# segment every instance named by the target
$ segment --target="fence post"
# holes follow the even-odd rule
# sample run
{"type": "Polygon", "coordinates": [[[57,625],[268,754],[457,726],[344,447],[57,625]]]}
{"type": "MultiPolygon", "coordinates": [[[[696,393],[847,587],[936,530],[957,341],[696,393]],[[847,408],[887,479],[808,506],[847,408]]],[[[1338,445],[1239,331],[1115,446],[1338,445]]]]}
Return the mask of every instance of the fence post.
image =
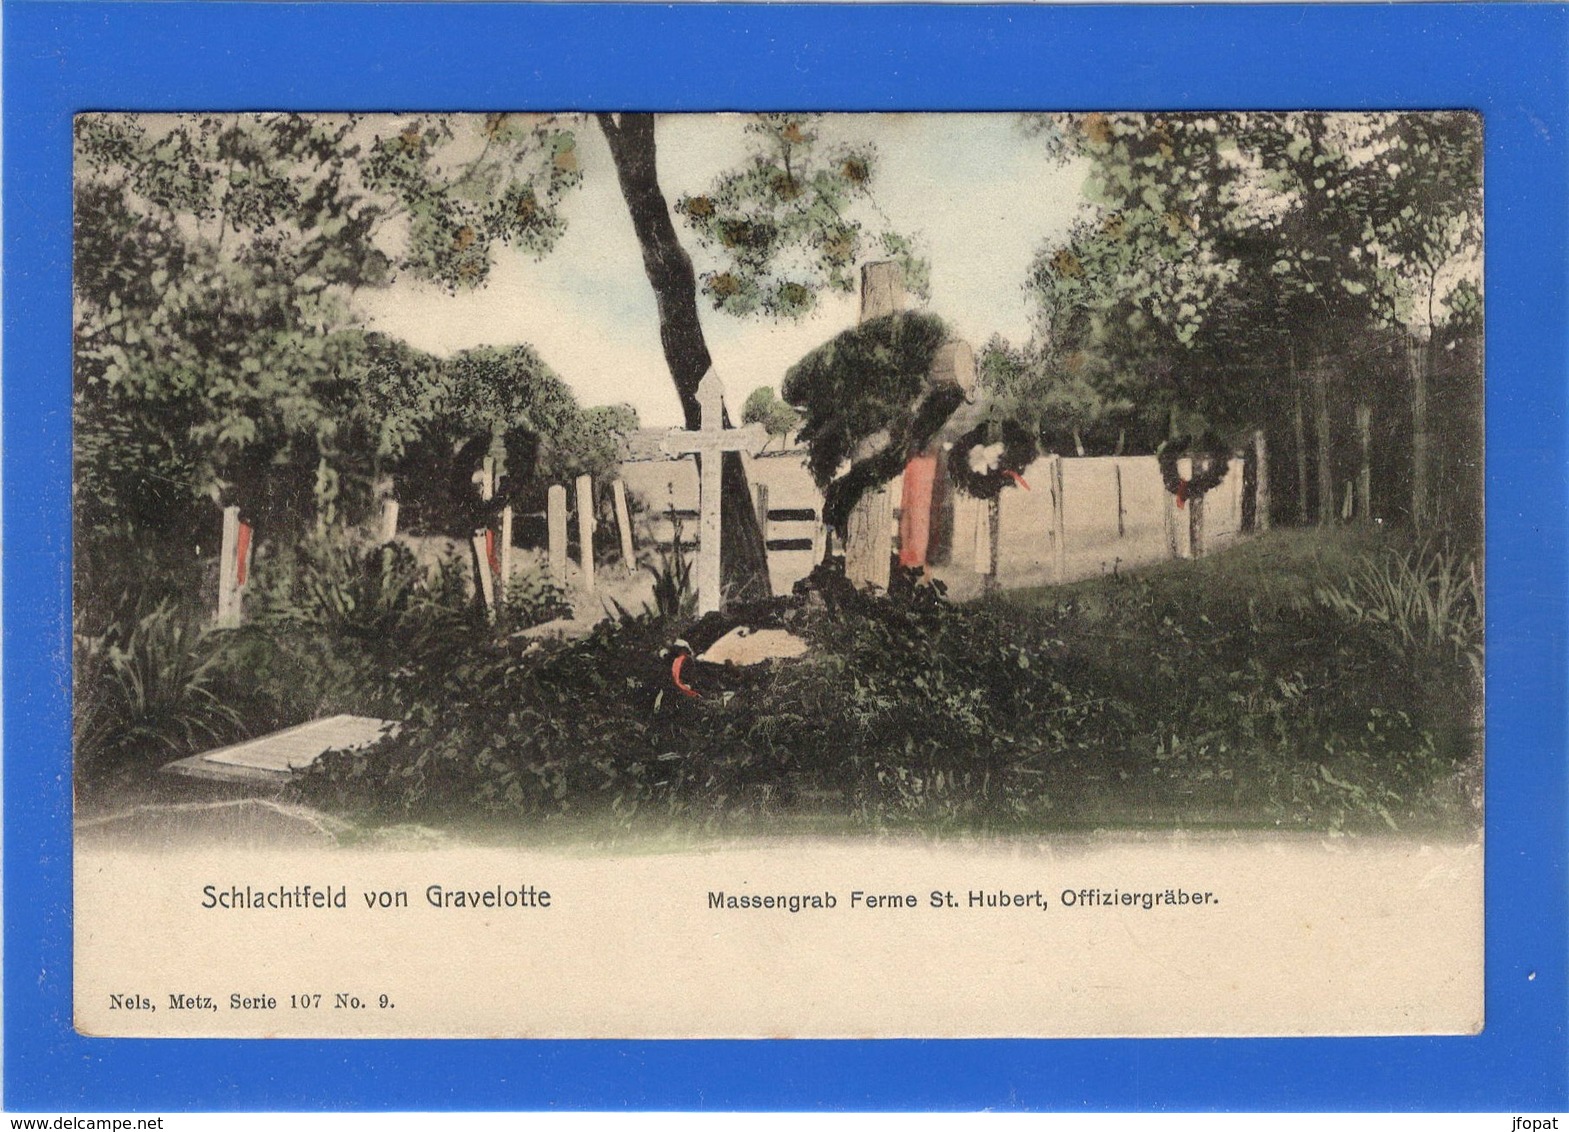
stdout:
{"type": "Polygon", "coordinates": [[[1243,452],[1233,452],[1231,465],[1228,469],[1227,477],[1231,502],[1228,533],[1233,537],[1239,537],[1243,530],[1245,464],[1246,458],[1243,452]]]}
{"type": "Polygon", "coordinates": [[[484,605],[487,615],[493,618],[495,613],[495,590],[487,544],[490,533],[487,529],[480,529],[474,533],[470,541],[474,573],[476,594],[484,605]]]}
{"type": "Polygon", "coordinates": [[[974,571],[978,574],[984,575],[988,572],[991,559],[991,546],[990,529],[987,517],[988,509],[984,501],[972,498],[966,498],[966,513],[973,519],[972,560],[974,571]]]}
{"type": "Polygon", "coordinates": [[[1316,444],[1318,459],[1318,525],[1330,525],[1333,520],[1334,494],[1334,468],[1328,390],[1330,376],[1328,358],[1319,356],[1310,370],[1314,410],[1316,444]]]}
{"type": "Polygon", "coordinates": [[[613,482],[612,488],[615,516],[617,522],[623,566],[628,573],[633,572],[636,567],[631,526],[625,487],[621,478],[613,482]]]}
{"type": "Polygon", "coordinates": [[[567,535],[566,488],[558,484],[549,486],[547,494],[547,530],[549,565],[552,578],[558,586],[565,584],[567,573],[567,535]]]}
{"type": "Polygon", "coordinates": [[[500,536],[501,542],[498,553],[499,565],[498,596],[504,603],[507,597],[511,574],[513,543],[513,509],[509,504],[501,512],[500,536]]]}
{"type": "MultiPolygon", "coordinates": [[[[1065,580],[1067,571],[1066,559],[1065,504],[1063,484],[1063,458],[1059,455],[1053,454],[1051,462],[1051,486],[1055,576],[1059,584],[1065,580]]],[[[1120,490],[1119,492],[1119,526],[1120,524],[1120,490]]]]}
{"type": "Polygon", "coordinates": [[[583,587],[590,592],[595,589],[593,543],[594,519],[591,477],[585,474],[576,479],[576,492],[578,527],[580,547],[580,565],[583,587]]]}
{"type": "Polygon", "coordinates": [[[1309,499],[1307,443],[1306,438],[1301,376],[1296,369],[1294,350],[1292,354],[1291,371],[1293,398],[1293,420],[1298,502],[1298,523],[1306,527],[1310,516],[1309,499]]]}
{"type": "Polygon", "coordinates": [[[1120,460],[1115,460],[1113,465],[1115,477],[1117,508],[1117,532],[1119,540],[1125,537],[1125,523],[1126,513],[1124,501],[1123,478],[1120,460]]]}
{"type": "Polygon", "coordinates": [[[239,510],[236,505],[223,508],[218,583],[217,622],[220,627],[232,627],[239,622],[239,597],[236,565],[239,536],[239,510]]]}
{"type": "Polygon", "coordinates": [[[1000,497],[994,497],[987,501],[985,516],[987,554],[985,562],[985,579],[984,586],[986,593],[994,592],[999,586],[1000,535],[1000,497]]]}

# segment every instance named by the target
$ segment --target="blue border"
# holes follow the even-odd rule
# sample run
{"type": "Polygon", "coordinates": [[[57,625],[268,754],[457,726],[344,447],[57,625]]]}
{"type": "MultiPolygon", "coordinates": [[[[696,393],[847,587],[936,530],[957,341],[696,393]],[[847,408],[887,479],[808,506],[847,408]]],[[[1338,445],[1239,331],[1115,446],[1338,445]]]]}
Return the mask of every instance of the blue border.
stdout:
{"type": "Polygon", "coordinates": [[[554,1108],[647,1109],[1304,1109],[1563,1110],[1569,1107],[1565,709],[1565,431],[1569,10],[1555,5],[1119,8],[304,5],[38,2],[4,3],[4,1087],[9,1110],[554,1108]],[[70,115],[82,109],[489,109],[526,107],[651,109],[1394,108],[1471,107],[1487,115],[1489,680],[1487,1029],[1475,1038],[1326,1040],[754,1042],[264,1042],[86,1040],[71,1030],[68,649],[70,115]]]}

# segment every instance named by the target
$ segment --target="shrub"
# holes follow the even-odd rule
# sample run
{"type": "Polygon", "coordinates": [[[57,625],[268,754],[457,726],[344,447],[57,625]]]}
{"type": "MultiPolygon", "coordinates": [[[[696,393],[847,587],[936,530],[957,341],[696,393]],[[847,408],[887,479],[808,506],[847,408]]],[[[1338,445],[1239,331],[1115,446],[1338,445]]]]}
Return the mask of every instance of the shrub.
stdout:
{"type": "Polygon", "coordinates": [[[668,621],[690,618],[695,612],[697,595],[691,578],[692,566],[691,559],[682,546],[682,525],[672,506],[670,513],[673,536],[668,544],[655,542],[655,560],[643,564],[653,577],[653,593],[655,612],[660,619],[668,621]]]}
{"type": "Polygon", "coordinates": [[[91,784],[117,769],[135,767],[153,758],[171,758],[232,735],[240,723],[237,713],[216,692],[223,658],[220,640],[166,598],[141,615],[112,625],[102,635],[78,635],[75,642],[75,691],[74,738],[78,769],[85,783],[91,784]]]}
{"type": "Polygon", "coordinates": [[[1317,592],[1319,602],[1354,624],[1375,626],[1396,654],[1409,665],[1450,658],[1467,664],[1479,681],[1483,673],[1483,637],[1482,604],[1473,560],[1426,547],[1404,554],[1391,551],[1363,556],[1344,584],[1320,586],[1317,592]]]}
{"type": "Polygon", "coordinates": [[[1042,804],[1041,769],[1095,715],[1092,705],[1057,673],[1056,642],[998,608],[952,607],[926,586],[894,599],[873,598],[844,587],[832,599],[782,598],[739,610],[737,619],[789,629],[809,640],[811,651],[799,661],[731,674],[732,687],[693,699],[675,693],[661,648],[680,635],[699,639],[712,628],[651,613],[625,614],[574,643],[472,639],[460,653],[426,657],[401,677],[399,696],[410,708],[404,731],[373,751],[331,756],[301,783],[312,796],[338,804],[423,812],[472,808],[538,813],[685,814],[777,813],[825,804],[873,826],[914,819],[983,822],[1025,813],[1042,804]]]}
{"type": "Polygon", "coordinates": [[[1398,632],[1377,616],[1349,618],[1328,602],[1302,599],[1333,574],[1287,585],[1239,552],[1129,578],[1108,578],[1042,592],[953,606],[936,586],[902,584],[882,598],[856,591],[832,564],[820,567],[796,594],[696,620],[671,608],[621,616],[573,642],[499,635],[473,621],[431,634],[408,653],[389,681],[388,708],[406,727],[373,750],[327,756],[298,784],[317,803],[387,814],[469,815],[479,812],[634,821],[650,815],[699,822],[765,817],[886,827],[1040,829],[1060,826],[1254,824],[1329,830],[1462,826],[1478,818],[1477,704],[1468,667],[1447,650],[1441,670],[1389,663],[1398,632]],[[663,647],[682,637],[700,645],[736,623],[789,630],[810,643],[804,657],[751,669],[686,671],[708,679],[697,699],[677,693],[663,647]]]}

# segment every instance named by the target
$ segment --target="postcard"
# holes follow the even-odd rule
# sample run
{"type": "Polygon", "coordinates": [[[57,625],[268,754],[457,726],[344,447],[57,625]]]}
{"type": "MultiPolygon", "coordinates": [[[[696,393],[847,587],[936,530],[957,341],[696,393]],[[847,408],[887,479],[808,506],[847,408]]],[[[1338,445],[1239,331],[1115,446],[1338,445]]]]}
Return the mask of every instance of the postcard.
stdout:
{"type": "Polygon", "coordinates": [[[1476,1034],[1483,1026],[1483,185],[1481,116],[1467,111],[1161,113],[1108,110],[1067,114],[79,113],[73,121],[74,1027],[101,1037],[1030,1037],[1476,1034]]]}

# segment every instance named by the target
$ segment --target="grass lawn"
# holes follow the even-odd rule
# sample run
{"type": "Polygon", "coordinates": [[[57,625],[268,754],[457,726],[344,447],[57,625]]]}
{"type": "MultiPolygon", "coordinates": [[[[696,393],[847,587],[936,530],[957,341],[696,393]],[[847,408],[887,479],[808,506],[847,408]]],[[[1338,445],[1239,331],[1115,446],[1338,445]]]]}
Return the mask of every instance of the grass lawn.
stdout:
{"type": "Polygon", "coordinates": [[[1054,762],[1048,782],[1066,824],[1100,826],[1189,826],[1460,830],[1481,823],[1481,691],[1459,648],[1407,646],[1397,625],[1378,620],[1379,609],[1359,620],[1336,613],[1321,597],[1326,589],[1341,591],[1370,564],[1402,560],[1402,549],[1376,530],[1275,530],[1195,562],[1170,562],[1129,575],[1008,593],[994,600],[1041,613],[1094,683],[1117,699],[1129,725],[1120,743],[1090,744],[1054,762]]]}

